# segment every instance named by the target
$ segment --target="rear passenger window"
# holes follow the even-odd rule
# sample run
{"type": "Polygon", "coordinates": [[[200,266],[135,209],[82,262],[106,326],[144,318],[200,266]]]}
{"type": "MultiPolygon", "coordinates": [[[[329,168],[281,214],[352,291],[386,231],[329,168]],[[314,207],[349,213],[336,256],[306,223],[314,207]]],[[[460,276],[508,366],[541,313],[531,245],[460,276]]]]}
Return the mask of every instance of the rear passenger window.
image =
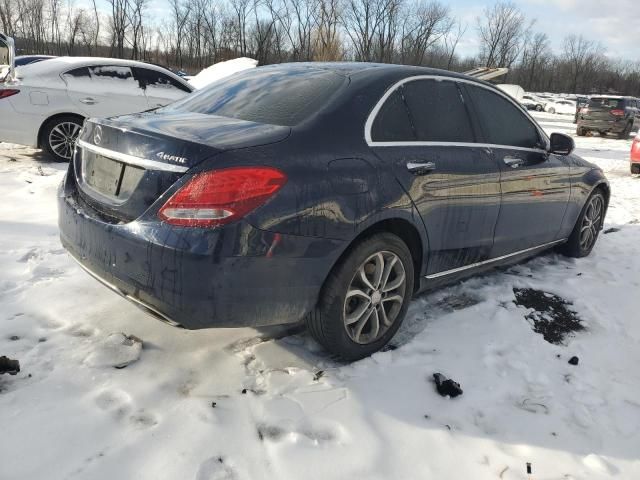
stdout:
{"type": "Polygon", "coordinates": [[[400,89],[396,89],[387,99],[379,111],[374,120],[371,131],[371,136],[373,141],[381,142],[388,141],[415,141],[416,139],[410,120],[408,111],[401,94],[400,89]]]}
{"type": "Polygon", "coordinates": [[[433,142],[472,143],[475,141],[470,121],[461,95],[455,82],[443,80],[416,80],[405,83],[403,87],[405,100],[410,112],[418,141],[433,142]]]}
{"type": "Polygon", "coordinates": [[[135,95],[144,95],[138,83],[134,78],[131,68],[127,66],[100,66],[90,66],[89,70],[92,81],[97,84],[95,88],[100,88],[101,93],[109,93],[135,95]]]}
{"type": "Polygon", "coordinates": [[[528,148],[540,148],[540,136],[534,123],[528,119],[522,111],[502,96],[485,88],[469,85],[465,86],[471,97],[479,120],[488,142],[492,144],[528,148]]]}

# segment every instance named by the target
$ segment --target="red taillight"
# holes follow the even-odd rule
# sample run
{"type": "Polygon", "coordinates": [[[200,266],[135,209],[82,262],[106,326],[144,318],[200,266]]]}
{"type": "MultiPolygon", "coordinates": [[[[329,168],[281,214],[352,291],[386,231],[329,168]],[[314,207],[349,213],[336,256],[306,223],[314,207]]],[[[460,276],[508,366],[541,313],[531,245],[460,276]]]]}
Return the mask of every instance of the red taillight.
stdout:
{"type": "Polygon", "coordinates": [[[631,160],[635,162],[640,162],[640,136],[637,136],[634,140],[632,145],[631,154],[631,160]]]}
{"type": "Polygon", "coordinates": [[[580,113],[584,114],[588,114],[589,110],[588,107],[582,107],[580,111],[580,113]]]}
{"type": "Polygon", "coordinates": [[[286,175],[277,169],[269,167],[236,167],[226,169],[206,172],[196,175],[177,191],[160,210],[158,214],[161,220],[173,225],[196,227],[212,227],[236,221],[263,204],[281,188],[287,181],[286,175]]]}
{"type": "Polygon", "coordinates": [[[21,91],[17,89],[0,89],[0,99],[8,98],[9,97],[17,94],[21,91]]]}
{"type": "Polygon", "coordinates": [[[625,115],[625,111],[623,110],[618,109],[614,110],[611,110],[611,115],[618,116],[623,116],[625,115]]]}

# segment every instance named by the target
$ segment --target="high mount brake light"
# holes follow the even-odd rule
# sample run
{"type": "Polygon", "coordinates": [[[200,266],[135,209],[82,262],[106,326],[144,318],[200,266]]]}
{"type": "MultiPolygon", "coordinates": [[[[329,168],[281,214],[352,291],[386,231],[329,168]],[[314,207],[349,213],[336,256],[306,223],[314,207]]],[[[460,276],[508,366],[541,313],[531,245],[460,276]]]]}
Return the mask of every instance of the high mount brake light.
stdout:
{"type": "Polygon", "coordinates": [[[0,89],[0,99],[8,98],[9,97],[17,94],[21,91],[17,89],[0,89]]]}
{"type": "Polygon", "coordinates": [[[243,217],[263,204],[277,192],[287,181],[286,175],[279,170],[269,167],[235,167],[196,174],[172,196],[159,211],[158,215],[161,220],[173,225],[192,227],[213,227],[230,223],[243,217]]]}

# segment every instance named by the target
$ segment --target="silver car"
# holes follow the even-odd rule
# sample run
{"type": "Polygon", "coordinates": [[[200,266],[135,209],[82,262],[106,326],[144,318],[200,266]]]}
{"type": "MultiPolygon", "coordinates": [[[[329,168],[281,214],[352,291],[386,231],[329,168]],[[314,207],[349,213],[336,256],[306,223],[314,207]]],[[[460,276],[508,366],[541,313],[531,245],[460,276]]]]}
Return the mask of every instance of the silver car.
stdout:
{"type": "Polygon", "coordinates": [[[16,68],[14,73],[0,77],[0,141],[41,148],[45,149],[57,161],[68,161],[71,157],[75,140],[85,119],[91,117],[107,117],[143,111],[166,105],[183,97],[194,90],[193,86],[168,70],[155,65],[134,61],[108,58],[82,57],[58,57],[16,68]]]}

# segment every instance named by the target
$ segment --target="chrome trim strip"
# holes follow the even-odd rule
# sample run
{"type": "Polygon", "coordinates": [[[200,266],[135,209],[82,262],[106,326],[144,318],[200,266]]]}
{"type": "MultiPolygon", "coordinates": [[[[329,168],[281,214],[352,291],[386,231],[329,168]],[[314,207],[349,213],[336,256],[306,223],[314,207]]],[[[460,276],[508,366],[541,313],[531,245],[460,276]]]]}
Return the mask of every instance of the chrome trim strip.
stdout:
{"type": "Polygon", "coordinates": [[[396,147],[429,146],[434,146],[467,147],[501,149],[532,152],[544,154],[549,153],[544,150],[540,149],[521,147],[492,144],[476,143],[450,142],[441,142],[400,141],[396,142],[373,142],[369,143],[369,146],[376,147],[396,147]]]}
{"type": "Polygon", "coordinates": [[[180,173],[186,172],[190,167],[174,165],[138,157],[131,155],[118,152],[94,145],[82,140],[77,140],[77,145],[82,148],[103,156],[109,158],[113,159],[126,164],[141,167],[148,170],[156,170],[180,173]]]}
{"type": "Polygon", "coordinates": [[[400,86],[411,81],[422,80],[427,80],[450,81],[469,84],[475,86],[486,89],[501,96],[518,108],[536,127],[542,139],[546,140],[548,146],[550,142],[548,137],[542,128],[535,119],[509,96],[505,93],[496,88],[485,85],[476,81],[462,78],[434,75],[417,75],[401,79],[389,88],[378,101],[367,118],[364,134],[367,145],[384,147],[389,146],[469,146],[510,149],[540,152],[546,152],[545,150],[539,149],[533,149],[503,145],[484,144],[474,143],[438,142],[423,142],[419,141],[395,142],[376,142],[371,139],[371,128],[376,116],[384,103],[391,94],[400,86]]]}
{"type": "Polygon", "coordinates": [[[505,255],[491,259],[475,263],[465,266],[445,271],[425,276],[426,279],[434,279],[442,277],[492,263],[500,261],[511,257],[552,246],[566,241],[568,239],[562,239],[540,245],[505,255]]]}
{"type": "Polygon", "coordinates": [[[161,321],[175,327],[182,327],[180,324],[171,319],[161,312],[138,299],[126,293],[116,286],[106,280],[96,273],[91,270],[83,264],[81,263],[79,259],[69,252],[70,256],[80,267],[83,270],[96,280],[114,292],[140,307],[153,313],[156,318],[161,321]]]}

